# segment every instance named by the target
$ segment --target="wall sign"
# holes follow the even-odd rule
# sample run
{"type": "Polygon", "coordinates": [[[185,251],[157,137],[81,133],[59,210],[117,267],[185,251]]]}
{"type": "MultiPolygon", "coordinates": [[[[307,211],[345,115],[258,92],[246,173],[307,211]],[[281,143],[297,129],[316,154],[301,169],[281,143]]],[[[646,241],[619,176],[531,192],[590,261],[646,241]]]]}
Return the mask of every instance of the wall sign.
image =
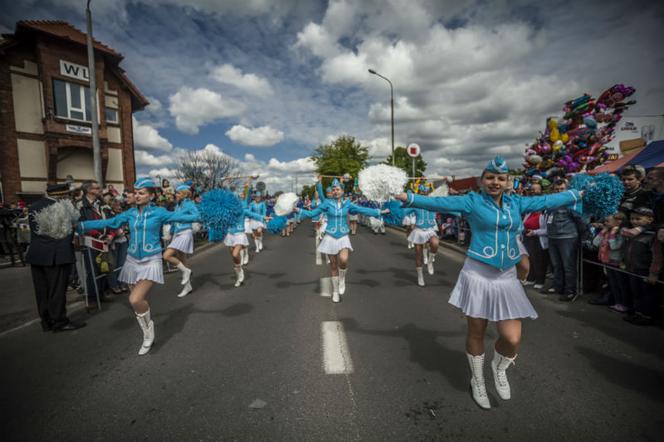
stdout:
{"type": "Polygon", "coordinates": [[[89,81],[89,74],[88,67],[63,60],[60,60],[60,74],[68,77],[73,78],[87,82],[89,81]]]}
{"type": "Polygon", "coordinates": [[[92,133],[91,127],[67,124],[65,127],[66,131],[69,132],[79,134],[91,135],[92,133]]]}

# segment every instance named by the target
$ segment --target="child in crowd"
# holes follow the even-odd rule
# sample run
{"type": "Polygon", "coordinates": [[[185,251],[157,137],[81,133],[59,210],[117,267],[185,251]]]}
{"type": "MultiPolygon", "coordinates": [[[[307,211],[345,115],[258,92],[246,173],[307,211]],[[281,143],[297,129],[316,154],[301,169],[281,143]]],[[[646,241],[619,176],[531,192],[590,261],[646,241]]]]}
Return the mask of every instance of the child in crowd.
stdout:
{"type": "MultiPolygon", "coordinates": [[[[620,226],[626,223],[627,218],[624,212],[618,212],[607,217],[601,230],[595,237],[593,241],[593,245],[598,248],[598,258],[601,263],[611,267],[619,268],[623,260],[623,252],[624,238],[620,234],[620,226]]],[[[627,306],[628,280],[625,274],[617,270],[606,267],[605,271],[607,279],[609,292],[609,308],[615,311],[622,313],[627,312],[631,306],[627,306]]]]}
{"type": "Polygon", "coordinates": [[[649,325],[653,323],[653,319],[657,306],[656,290],[655,286],[662,264],[661,242],[657,241],[655,231],[653,227],[654,215],[652,209],[645,207],[638,207],[633,210],[630,215],[631,228],[622,228],[621,233],[626,242],[625,255],[625,262],[626,270],[633,274],[628,276],[629,288],[629,295],[633,303],[633,313],[623,318],[634,325],[649,325]]]}

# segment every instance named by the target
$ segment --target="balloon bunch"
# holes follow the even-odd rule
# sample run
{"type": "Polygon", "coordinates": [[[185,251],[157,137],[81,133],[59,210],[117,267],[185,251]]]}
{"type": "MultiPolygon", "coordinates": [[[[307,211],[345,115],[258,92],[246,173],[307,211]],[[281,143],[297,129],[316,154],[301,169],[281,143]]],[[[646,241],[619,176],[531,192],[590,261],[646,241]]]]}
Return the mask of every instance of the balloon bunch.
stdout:
{"type": "Polygon", "coordinates": [[[613,139],[615,128],[625,110],[636,101],[624,101],[636,92],[633,87],[617,84],[605,91],[596,99],[587,94],[564,103],[562,119],[547,118],[545,131],[526,149],[524,166],[527,177],[537,175],[545,178],[592,170],[606,161],[609,155],[606,151],[605,145],[613,139]]]}

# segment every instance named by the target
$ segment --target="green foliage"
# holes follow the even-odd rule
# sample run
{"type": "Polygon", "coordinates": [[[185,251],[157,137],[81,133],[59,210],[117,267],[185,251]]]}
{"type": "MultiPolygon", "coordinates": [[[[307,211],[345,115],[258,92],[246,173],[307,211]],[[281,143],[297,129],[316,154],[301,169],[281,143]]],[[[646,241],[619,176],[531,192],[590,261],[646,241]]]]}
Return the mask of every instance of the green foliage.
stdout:
{"type": "MultiPolygon", "coordinates": [[[[366,167],[369,156],[367,147],[363,146],[351,136],[341,136],[332,142],[332,143],[318,146],[311,158],[316,163],[318,175],[342,176],[347,173],[356,178],[360,170],[366,167]]],[[[353,180],[345,183],[345,191],[351,191],[353,186],[353,180]]],[[[330,184],[332,179],[326,177],[323,181],[324,188],[330,184]]]]}
{"type": "MultiPolygon", "coordinates": [[[[412,163],[412,158],[408,154],[406,148],[400,146],[395,148],[395,166],[400,168],[406,172],[408,177],[413,176],[412,163]]],[[[428,164],[423,159],[421,154],[415,158],[415,177],[423,176],[428,164]]],[[[385,164],[392,165],[392,155],[390,155],[384,163],[385,164]]]]}
{"type": "Polygon", "coordinates": [[[301,196],[303,199],[308,196],[311,199],[313,199],[315,190],[316,190],[315,185],[304,185],[301,192],[301,196]]]}

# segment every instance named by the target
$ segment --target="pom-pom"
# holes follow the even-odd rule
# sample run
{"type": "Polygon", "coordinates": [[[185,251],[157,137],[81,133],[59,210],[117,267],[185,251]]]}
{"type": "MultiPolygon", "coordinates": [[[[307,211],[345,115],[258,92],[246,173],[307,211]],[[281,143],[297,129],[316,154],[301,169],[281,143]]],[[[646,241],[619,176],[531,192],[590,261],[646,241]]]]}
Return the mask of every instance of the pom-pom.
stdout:
{"type": "Polygon", "coordinates": [[[402,207],[401,202],[394,200],[390,200],[384,204],[384,208],[390,210],[390,212],[384,215],[383,215],[385,222],[392,225],[396,225],[400,226],[405,216],[405,213],[402,207]]]}
{"type": "Polygon", "coordinates": [[[273,234],[279,234],[287,225],[289,219],[285,216],[276,216],[271,219],[268,222],[266,227],[269,232],[273,234]]]}
{"type": "Polygon", "coordinates": [[[58,200],[58,201],[35,213],[34,218],[37,225],[37,234],[47,236],[56,239],[61,239],[66,237],[73,232],[73,226],[80,217],[80,213],[73,205],[70,200],[58,200]]]}
{"type": "Polygon", "coordinates": [[[429,194],[429,196],[436,197],[444,197],[449,195],[449,187],[447,183],[443,181],[443,183],[429,194]]]}
{"type": "Polygon", "coordinates": [[[208,230],[208,240],[211,242],[218,242],[223,241],[227,233],[213,228],[211,226],[208,230]]]}
{"type": "Polygon", "coordinates": [[[289,192],[280,195],[277,199],[274,208],[275,213],[279,216],[283,216],[288,215],[293,212],[295,206],[299,198],[295,193],[289,192]]]}
{"type": "Polygon", "coordinates": [[[408,180],[405,172],[399,168],[383,164],[380,164],[363,169],[359,173],[359,187],[367,199],[382,203],[388,201],[391,196],[402,192],[408,180]]]}
{"type": "Polygon", "coordinates": [[[237,224],[240,220],[243,214],[242,204],[235,194],[229,191],[221,189],[214,189],[203,194],[198,208],[202,220],[208,227],[210,231],[209,236],[211,241],[218,241],[222,240],[230,227],[237,224]]]}
{"type": "Polygon", "coordinates": [[[616,176],[606,173],[602,173],[595,176],[590,176],[586,174],[578,174],[574,176],[570,184],[572,188],[585,191],[583,202],[583,210],[584,214],[593,215],[599,219],[602,219],[617,212],[621,200],[624,193],[624,187],[620,179],[616,176]]]}

